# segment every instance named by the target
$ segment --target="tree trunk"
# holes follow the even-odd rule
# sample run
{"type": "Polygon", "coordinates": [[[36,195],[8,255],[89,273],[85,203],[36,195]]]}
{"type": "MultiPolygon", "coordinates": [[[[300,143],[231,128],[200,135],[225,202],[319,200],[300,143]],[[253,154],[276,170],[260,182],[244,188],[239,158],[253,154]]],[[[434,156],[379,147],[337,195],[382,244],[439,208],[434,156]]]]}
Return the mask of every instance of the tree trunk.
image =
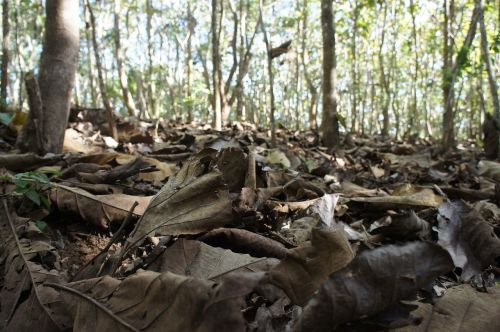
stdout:
{"type": "Polygon", "coordinates": [[[357,114],[358,92],[359,88],[357,66],[357,33],[358,29],[359,9],[357,0],[354,3],[354,11],[351,46],[351,77],[352,81],[351,90],[351,132],[358,132],[357,123],[357,114]]]}
{"type": "Polygon", "coordinates": [[[489,51],[486,29],[484,19],[484,11],[481,0],[477,0],[480,7],[480,15],[479,20],[481,39],[481,43],[482,57],[487,71],[489,84],[491,93],[494,112],[495,119],[500,122],[500,106],[498,92],[498,86],[496,81],[490,56],[489,51]]]}
{"type": "Polygon", "coordinates": [[[115,55],[119,78],[119,80],[122,92],[123,100],[129,116],[135,116],[136,112],[135,106],[130,92],[128,88],[128,82],[127,77],[123,63],[122,52],[121,47],[120,26],[121,4],[121,0],[114,0],[114,35],[115,51],[115,55]]]}
{"type": "Polygon", "coordinates": [[[98,77],[99,89],[101,94],[101,98],[104,106],[108,123],[109,131],[110,136],[117,140],[117,133],[115,121],[113,113],[114,113],[108,96],[105,82],[104,78],[102,65],[97,42],[95,17],[91,6],[89,0],[86,1],[86,6],[88,10],[90,18],[92,41],[94,51],[94,55],[98,77]]]}
{"type": "Polygon", "coordinates": [[[275,119],[275,107],[274,84],[274,77],[272,65],[272,59],[270,51],[271,51],[271,45],[268,38],[263,17],[263,0],[259,0],[259,10],[261,27],[264,39],[264,42],[266,46],[267,56],[267,67],[269,80],[270,98],[270,116],[271,142],[271,146],[276,148],[276,142],[275,119]]]}
{"type": "Polygon", "coordinates": [[[444,14],[443,35],[444,39],[443,48],[443,82],[442,86],[444,106],[443,121],[443,129],[442,146],[444,150],[452,149],[455,145],[455,133],[454,122],[455,116],[454,105],[455,101],[454,86],[457,78],[467,60],[469,51],[471,47],[476,31],[478,21],[480,16],[481,0],[477,0],[474,8],[466,38],[456,57],[452,64],[452,48],[450,34],[450,27],[453,16],[448,14],[453,12],[454,1],[450,1],[450,9],[447,8],[447,0],[444,0],[444,14]]]}
{"type": "Polygon", "coordinates": [[[381,42],[379,48],[378,56],[380,69],[380,84],[384,91],[382,99],[381,98],[383,118],[382,137],[388,137],[389,125],[389,117],[390,95],[389,80],[386,75],[385,68],[383,53],[383,48],[385,40],[385,36],[387,17],[387,8],[388,4],[384,4],[384,13],[382,29],[381,36],[381,42]]]}
{"type": "Polygon", "coordinates": [[[192,57],[192,38],[195,31],[196,21],[192,13],[191,4],[192,0],[188,0],[187,9],[188,32],[186,56],[186,89],[187,111],[187,122],[190,123],[193,121],[193,111],[192,88],[192,74],[193,70],[192,57]]]}
{"type": "Polygon", "coordinates": [[[306,36],[308,24],[308,0],[304,0],[303,3],[302,35],[301,42],[302,56],[301,58],[305,81],[309,91],[311,95],[309,110],[309,123],[310,129],[314,130],[317,129],[317,118],[318,96],[318,92],[307,69],[306,64],[309,59],[306,44],[306,36]]]}
{"type": "Polygon", "coordinates": [[[332,8],[332,0],[321,0],[321,19],[323,50],[323,83],[322,88],[323,92],[322,103],[323,107],[322,126],[323,141],[325,145],[330,148],[337,146],[339,143],[339,130],[337,110],[336,79],[336,54],[335,27],[332,8]]]}
{"type": "Polygon", "coordinates": [[[146,0],[146,20],[147,18],[146,25],[147,39],[148,73],[147,98],[148,110],[152,116],[159,117],[159,113],[157,110],[156,104],[154,96],[155,91],[155,87],[153,73],[153,51],[152,28],[152,17],[153,13],[152,0],[146,0]]]}
{"type": "Polygon", "coordinates": [[[212,15],[211,19],[212,41],[212,58],[213,68],[212,72],[213,100],[213,124],[216,130],[222,130],[222,116],[221,93],[222,83],[219,74],[221,70],[220,45],[220,31],[222,28],[218,23],[220,1],[218,0],[212,0],[212,15]]]}
{"type": "MultiPolygon", "coordinates": [[[[42,106],[42,116],[37,123],[32,123],[37,117],[30,116],[23,129],[35,127],[37,133],[25,133],[20,140],[30,136],[37,136],[38,142],[29,146],[24,146],[26,151],[31,151],[41,154],[50,153],[58,153],[62,152],[65,131],[69,114],[71,101],[71,93],[74,86],[79,46],[79,0],[53,0],[46,3],[45,35],[38,80],[40,92],[40,99],[42,106]]],[[[23,146],[22,140],[19,147],[23,146]]]]}
{"type": "Polygon", "coordinates": [[[418,81],[419,65],[417,43],[417,37],[416,20],[415,7],[414,0],[410,0],[410,11],[412,19],[412,32],[413,42],[414,64],[414,69],[412,87],[412,103],[409,109],[410,113],[408,117],[408,121],[407,136],[410,137],[414,129],[416,129],[416,132],[419,132],[420,127],[417,123],[417,128],[414,128],[415,124],[418,118],[417,97],[417,89],[418,81]]]}
{"type": "MultiPolygon", "coordinates": [[[[92,58],[92,46],[91,25],[86,21],[85,32],[86,41],[87,49],[87,58],[88,68],[89,82],[90,88],[91,104],[92,108],[97,108],[97,98],[93,71],[94,69],[92,58]]],[[[87,21],[88,17],[88,9],[86,5],[84,9],[85,20],[87,21]]]]}
{"type": "Polygon", "coordinates": [[[9,9],[9,0],[3,0],[2,9],[2,16],[3,32],[2,47],[1,82],[0,101],[2,110],[7,106],[8,77],[9,57],[9,36],[10,32],[9,9]]]}

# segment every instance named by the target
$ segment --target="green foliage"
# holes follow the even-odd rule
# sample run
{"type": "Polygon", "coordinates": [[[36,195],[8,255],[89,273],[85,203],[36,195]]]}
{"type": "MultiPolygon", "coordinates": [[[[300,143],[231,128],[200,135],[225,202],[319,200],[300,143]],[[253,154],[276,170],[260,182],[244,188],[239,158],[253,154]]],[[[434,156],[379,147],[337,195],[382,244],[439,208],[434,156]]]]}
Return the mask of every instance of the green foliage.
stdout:
{"type": "Polygon", "coordinates": [[[0,123],[1,123],[7,126],[10,124],[13,117],[11,114],[7,113],[0,113],[0,123]]]}
{"type": "Polygon", "coordinates": [[[15,187],[12,194],[26,197],[38,206],[43,206],[46,208],[50,208],[50,200],[46,192],[53,185],[47,175],[41,172],[32,171],[32,172],[19,173],[11,177],[12,176],[5,175],[0,177],[0,181],[13,183],[15,187]]]}

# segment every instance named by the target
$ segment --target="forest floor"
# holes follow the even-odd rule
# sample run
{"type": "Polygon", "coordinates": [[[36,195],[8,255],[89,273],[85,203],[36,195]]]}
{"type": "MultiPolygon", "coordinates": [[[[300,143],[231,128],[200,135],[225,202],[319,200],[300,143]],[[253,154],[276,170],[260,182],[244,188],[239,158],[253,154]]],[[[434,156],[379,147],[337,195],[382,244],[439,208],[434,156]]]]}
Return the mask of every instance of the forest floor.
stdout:
{"type": "Polygon", "coordinates": [[[67,130],[63,154],[42,156],[14,153],[15,130],[0,126],[0,177],[1,181],[0,232],[0,331],[52,331],[72,329],[76,331],[326,331],[500,331],[500,163],[484,160],[482,151],[472,146],[459,146],[456,151],[441,155],[435,143],[423,140],[410,143],[373,137],[343,137],[343,144],[333,152],[321,146],[318,133],[278,129],[278,147],[271,148],[268,132],[244,123],[236,123],[219,132],[202,125],[194,126],[160,121],[156,123],[120,120],[118,142],[99,133],[104,131],[91,113],[74,116],[67,130]]]}

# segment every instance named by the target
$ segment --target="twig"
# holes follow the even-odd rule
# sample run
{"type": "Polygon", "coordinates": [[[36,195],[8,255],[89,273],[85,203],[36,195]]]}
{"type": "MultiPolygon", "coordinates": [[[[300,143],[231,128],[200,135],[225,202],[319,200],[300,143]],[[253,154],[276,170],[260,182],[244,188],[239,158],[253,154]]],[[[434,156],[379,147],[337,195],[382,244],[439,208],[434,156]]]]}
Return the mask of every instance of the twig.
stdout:
{"type": "Polygon", "coordinates": [[[121,324],[125,327],[133,331],[139,332],[139,330],[134,327],[118,316],[113,312],[101,303],[93,298],[79,291],[63,285],[52,283],[45,283],[44,286],[68,292],[78,296],[90,302],[100,309],[112,318],[121,324]]]}

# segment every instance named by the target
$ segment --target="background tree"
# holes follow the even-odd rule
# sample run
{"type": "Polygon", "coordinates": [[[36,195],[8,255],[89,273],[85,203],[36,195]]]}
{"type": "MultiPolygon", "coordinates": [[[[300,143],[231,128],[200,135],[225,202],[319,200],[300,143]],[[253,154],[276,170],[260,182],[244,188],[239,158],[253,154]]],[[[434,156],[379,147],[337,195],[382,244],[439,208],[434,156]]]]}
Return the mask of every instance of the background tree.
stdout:
{"type": "Polygon", "coordinates": [[[337,109],[336,82],[336,51],[335,26],[332,8],[332,0],[321,0],[321,21],[323,45],[323,83],[322,88],[323,96],[322,103],[323,107],[322,126],[323,141],[326,147],[336,147],[339,143],[339,129],[337,109]]]}

